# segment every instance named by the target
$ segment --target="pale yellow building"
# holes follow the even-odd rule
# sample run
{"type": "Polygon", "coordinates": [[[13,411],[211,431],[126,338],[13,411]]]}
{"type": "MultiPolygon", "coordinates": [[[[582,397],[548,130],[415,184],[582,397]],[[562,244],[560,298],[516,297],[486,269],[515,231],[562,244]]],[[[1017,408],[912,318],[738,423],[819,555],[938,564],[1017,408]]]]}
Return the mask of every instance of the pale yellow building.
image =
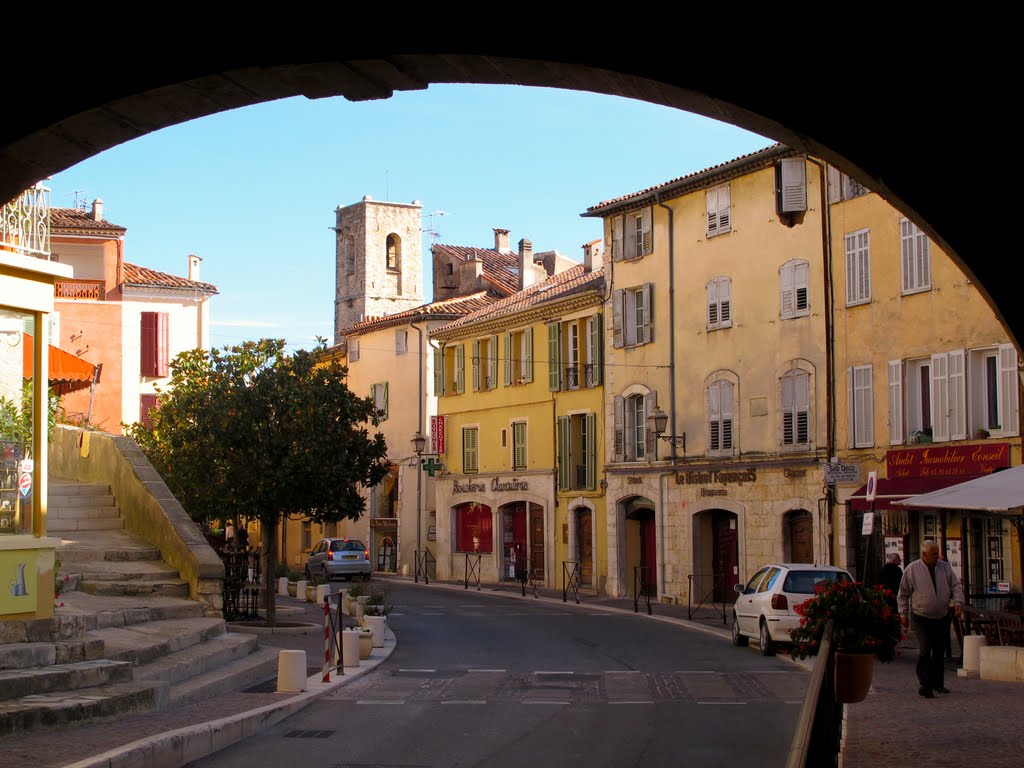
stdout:
{"type": "Polygon", "coordinates": [[[611,288],[605,308],[607,489],[608,592],[621,595],[647,591],[668,601],[730,600],[734,586],[769,561],[821,562],[829,558],[827,518],[823,514],[820,464],[829,452],[829,371],[824,339],[828,309],[826,288],[824,166],[778,144],[732,161],[591,207],[584,215],[602,218],[612,257],[606,271],[611,288]]]}
{"type": "Polygon", "coordinates": [[[523,290],[431,333],[431,343],[436,346],[435,389],[442,392],[438,411],[445,424],[447,440],[443,472],[436,483],[438,577],[499,582],[527,578],[542,586],[564,588],[577,579],[582,589],[604,593],[607,567],[602,459],[605,449],[602,422],[603,396],[603,323],[604,277],[600,242],[585,247],[585,262],[549,277],[531,261],[531,251],[521,243],[519,273],[523,290]]]}
{"type": "Polygon", "coordinates": [[[836,485],[838,508],[836,523],[839,564],[847,566],[861,578],[873,578],[886,552],[898,552],[905,563],[918,557],[922,539],[945,539],[948,559],[974,594],[1003,588],[1019,594],[1022,586],[1018,534],[1006,521],[994,516],[974,515],[966,527],[961,513],[901,510],[894,502],[910,495],[934,490],[1021,463],[1019,360],[1016,349],[977,289],[955,264],[911,222],[876,195],[833,170],[830,187],[833,273],[837,450],[840,461],[854,469],[854,482],[836,485]],[[865,488],[870,471],[877,471],[876,524],[871,535],[864,534],[863,513],[872,509],[865,488]]]}

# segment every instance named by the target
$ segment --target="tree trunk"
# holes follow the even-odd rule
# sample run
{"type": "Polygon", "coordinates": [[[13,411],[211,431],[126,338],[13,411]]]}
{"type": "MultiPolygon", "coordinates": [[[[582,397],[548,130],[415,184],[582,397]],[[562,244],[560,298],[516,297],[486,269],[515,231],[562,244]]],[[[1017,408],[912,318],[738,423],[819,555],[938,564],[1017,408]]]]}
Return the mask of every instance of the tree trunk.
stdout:
{"type": "Polygon", "coordinates": [[[276,593],[277,581],[275,575],[277,556],[276,552],[277,522],[276,518],[263,524],[266,530],[265,543],[265,561],[264,570],[266,577],[265,601],[264,606],[267,626],[276,626],[276,593]]]}

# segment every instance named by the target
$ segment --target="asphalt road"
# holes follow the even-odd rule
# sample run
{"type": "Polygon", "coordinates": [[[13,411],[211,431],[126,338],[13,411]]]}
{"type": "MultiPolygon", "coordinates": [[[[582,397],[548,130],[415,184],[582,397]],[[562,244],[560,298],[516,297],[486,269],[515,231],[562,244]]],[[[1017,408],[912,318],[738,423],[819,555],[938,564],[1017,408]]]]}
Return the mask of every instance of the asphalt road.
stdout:
{"type": "Polygon", "coordinates": [[[669,624],[575,606],[555,607],[521,599],[514,600],[396,584],[391,588],[395,607],[388,622],[398,638],[398,649],[377,670],[340,689],[285,722],[197,764],[203,767],[283,765],[324,768],[451,768],[467,766],[727,766],[735,768],[784,764],[808,674],[783,658],[761,658],[754,647],[737,649],[721,637],[669,624]]]}

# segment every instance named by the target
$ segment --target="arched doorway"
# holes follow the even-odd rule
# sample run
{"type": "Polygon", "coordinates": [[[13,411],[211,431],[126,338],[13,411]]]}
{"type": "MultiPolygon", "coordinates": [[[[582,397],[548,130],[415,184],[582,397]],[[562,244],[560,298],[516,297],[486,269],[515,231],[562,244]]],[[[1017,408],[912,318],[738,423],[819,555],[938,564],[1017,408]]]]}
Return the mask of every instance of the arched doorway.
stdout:
{"type": "Polygon", "coordinates": [[[543,583],[545,575],[544,510],[541,505],[523,501],[503,504],[499,509],[502,535],[502,560],[501,579],[506,580],[518,579],[524,567],[528,567],[530,577],[543,583]]]}
{"type": "Polygon", "coordinates": [[[376,553],[376,562],[375,569],[379,572],[388,572],[392,573],[396,571],[396,563],[397,549],[394,538],[390,535],[377,536],[376,553]]]}
{"type": "Polygon", "coordinates": [[[579,565],[579,580],[581,586],[592,586],[593,582],[593,513],[589,508],[580,507],[575,510],[576,542],[576,551],[573,555],[579,565]]]}
{"type": "Polygon", "coordinates": [[[651,500],[644,497],[635,497],[623,502],[624,526],[624,546],[625,584],[627,594],[645,594],[656,597],[658,587],[657,576],[657,539],[655,519],[654,504],[651,500]]]}
{"type": "Polygon", "coordinates": [[[785,558],[787,562],[811,564],[815,562],[814,551],[813,517],[807,510],[793,510],[785,514],[783,525],[785,558]]]}
{"type": "Polygon", "coordinates": [[[693,536],[694,555],[693,559],[695,600],[709,597],[717,602],[731,603],[735,597],[734,587],[739,581],[739,553],[738,518],[735,513],[724,509],[709,509],[694,515],[693,536]]]}

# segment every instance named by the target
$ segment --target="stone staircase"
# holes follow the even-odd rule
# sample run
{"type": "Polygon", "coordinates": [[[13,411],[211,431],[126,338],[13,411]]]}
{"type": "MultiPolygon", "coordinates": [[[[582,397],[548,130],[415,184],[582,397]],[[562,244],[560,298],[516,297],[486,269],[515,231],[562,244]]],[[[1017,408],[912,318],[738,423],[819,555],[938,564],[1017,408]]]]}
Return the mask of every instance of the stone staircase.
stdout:
{"type": "Polygon", "coordinates": [[[51,481],[48,532],[65,540],[57,554],[66,583],[54,620],[45,627],[27,623],[0,623],[0,735],[141,710],[181,704],[249,686],[275,675],[277,649],[259,647],[255,635],[228,632],[222,618],[204,617],[202,604],[188,599],[188,586],[151,545],[126,530],[117,506],[107,487],[51,481]]]}

